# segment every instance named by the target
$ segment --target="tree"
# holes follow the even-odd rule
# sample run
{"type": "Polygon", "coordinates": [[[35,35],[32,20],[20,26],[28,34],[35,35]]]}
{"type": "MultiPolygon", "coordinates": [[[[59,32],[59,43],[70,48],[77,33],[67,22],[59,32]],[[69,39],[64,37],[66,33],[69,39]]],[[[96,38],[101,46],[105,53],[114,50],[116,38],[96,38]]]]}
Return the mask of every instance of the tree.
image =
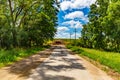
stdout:
{"type": "Polygon", "coordinates": [[[120,8],[120,1],[118,0],[97,0],[95,4],[91,5],[91,9],[89,15],[88,14],[89,19],[89,23],[84,26],[82,32],[82,39],[86,39],[85,42],[87,47],[90,47],[100,49],[108,50],[113,51],[118,51],[119,53],[120,49],[120,35],[119,37],[120,31],[120,12],[118,11],[120,8]]]}
{"type": "Polygon", "coordinates": [[[117,10],[120,9],[120,1],[113,1],[113,2],[109,4],[107,12],[107,15],[105,16],[103,21],[102,22],[103,25],[107,27],[105,27],[105,31],[106,37],[108,39],[106,39],[108,43],[109,43],[108,48],[112,48],[113,50],[118,51],[120,50],[120,35],[119,37],[120,31],[120,12],[117,10]]]}
{"type": "Polygon", "coordinates": [[[24,46],[25,47],[37,45],[42,45],[45,41],[53,38],[56,31],[55,25],[56,27],[57,23],[56,25],[57,18],[57,11],[58,13],[57,7],[54,6],[54,5],[58,6],[57,5],[55,0],[45,0],[47,1],[41,0],[7,0],[0,0],[0,34],[0,47],[10,48],[11,47],[20,47],[24,46]]]}

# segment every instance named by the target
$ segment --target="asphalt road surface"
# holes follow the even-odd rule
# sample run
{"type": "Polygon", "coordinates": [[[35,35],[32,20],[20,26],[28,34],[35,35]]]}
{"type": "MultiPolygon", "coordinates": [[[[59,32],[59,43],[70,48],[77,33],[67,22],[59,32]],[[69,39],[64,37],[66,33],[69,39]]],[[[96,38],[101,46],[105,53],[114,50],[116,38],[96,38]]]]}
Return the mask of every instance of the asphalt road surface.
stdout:
{"type": "Polygon", "coordinates": [[[53,47],[54,49],[50,57],[49,57],[34,70],[31,73],[26,80],[114,80],[109,76],[103,71],[96,67],[92,64],[84,59],[76,55],[73,55],[69,53],[67,49],[62,46],[55,46],[53,47]]]}

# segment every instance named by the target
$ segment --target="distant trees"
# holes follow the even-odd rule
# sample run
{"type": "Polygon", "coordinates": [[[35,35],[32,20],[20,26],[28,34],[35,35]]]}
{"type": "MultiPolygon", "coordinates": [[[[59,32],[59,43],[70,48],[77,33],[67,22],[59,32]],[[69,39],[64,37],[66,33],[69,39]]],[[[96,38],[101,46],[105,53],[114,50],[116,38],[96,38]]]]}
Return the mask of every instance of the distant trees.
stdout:
{"type": "Polygon", "coordinates": [[[83,43],[83,45],[81,46],[87,47],[99,49],[102,49],[111,51],[115,51],[120,52],[120,10],[119,12],[120,8],[120,1],[118,0],[97,0],[95,4],[91,5],[91,10],[88,16],[89,18],[89,23],[85,25],[84,26],[82,32],[82,36],[81,40],[83,43]]]}
{"type": "Polygon", "coordinates": [[[56,28],[55,28],[57,20],[57,14],[58,10],[56,6],[58,6],[57,2],[54,0],[0,0],[0,47],[4,48],[19,47],[30,47],[36,45],[36,46],[41,45],[47,40],[48,40],[53,38],[56,31],[56,28]]]}

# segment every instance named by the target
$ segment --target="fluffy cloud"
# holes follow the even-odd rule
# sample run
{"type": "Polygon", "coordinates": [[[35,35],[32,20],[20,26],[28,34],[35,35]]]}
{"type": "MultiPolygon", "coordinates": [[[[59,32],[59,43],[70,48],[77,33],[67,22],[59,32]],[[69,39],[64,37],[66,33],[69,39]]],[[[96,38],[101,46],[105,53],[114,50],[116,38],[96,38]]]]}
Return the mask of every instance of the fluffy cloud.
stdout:
{"type": "Polygon", "coordinates": [[[69,9],[70,7],[71,2],[69,1],[64,1],[60,3],[60,7],[62,11],[63,9],[63,11],[69,9]]]}
{"type": "MultiPolygon", "coordinates": [[[[64,26],[60,26],[57,28],[57,32],[55,36],[55,38],[70,38],[70,34],[69,30],[70,30],[68,27],[64,27],[67,25],[68,25],[72,28],[82,28],[82,24],[78,21],[71,20],[69,21],[63,22],[62,25],[66,25],[64,26]]],[[[76,35],[77,39],[78,38],[81,36],[80,32],[77,32],[76,35]]],[[[73,32],[71,36],[71,38],[73,38],[74,40],[75,36],[75,33],[73,32]]]]}
{"type": "MultiPolygon", "coordinates": [[[[70,34],[69,29],[68,27],[61,26],[57,28],[57,32],[55,36],[55,38],[70,38],[70,34]]],[[[78,31],[76,34],[76,35],[78,39],[81,35],[78,31]]],[[[75,38],[75,33],[72,33],[71,38],[75,39],[73,38],[75,38]]],[[[71,20],[71,22],[72,22],[72,21],[71,20]]],[[[68,21],[68,23],[69,23],[69,22],[68,21]]]]}
{"type": "Polygon", "coordinates": [[[83,18],[84,17],[84,13],[81,11],[74,11],[76,12],[72,12],[66,15],[65,15],[64,19],[72,19],[79,18],[83,18]]]}
{"type": "Polygon", "coordinates": [[[62,25],[68,25],[72,28],[82,28],[82,24],[78,21],[71,20],[69,21],[63,22],[62,25]]]}
{"type": "Polygon", "coordinates": [[[57,32],[57,35],[56,33],[55,38],[69,38],[69,35],[71,35],[67,32],[62,33],[64,32],[57,32]]]}
{"type": "Polygon", "coordinates": [[[66,27],[59,27],[58,26],[57,31],[59,32],[63,31],[62,32],[70,30],[66,27]]]}
{"type": "MultiPolygon", "coordinates": [[[[65,33],[61,32],[57,32],[57,35],[56,33],[55,38],[68,38],[69,40],[70,36],[70,33],[68,32],[63,32],[65,33]]],[[[81,37],[81,33],[78,33],[77,31],[76,36],[77,40],[79,37],[81,37]]],[[[75,39],[75,34],[74,32],[71,36],[72,39],[75,39]]]]}
{"type": "Polygon", "coordinates": [[[95,3],[96,0],[68,0],[70,1],[66,0],[63,0],[60,4],[61,10],[64,10],[62,11],[69,9],[81,9],[87,7],[89,8],[91,4],[95,3]]]}
{"type": "Polygon", "coordinates": [[[64,17],[64,19],[74,19],[72,20],[76,19],[83,20],[81,21],[88,22],[89,21],[87,16],[85,15],[84,14],[82,11],[75,11],[73,12],[72,12],[68,14],[67,13],[64,17]]]}

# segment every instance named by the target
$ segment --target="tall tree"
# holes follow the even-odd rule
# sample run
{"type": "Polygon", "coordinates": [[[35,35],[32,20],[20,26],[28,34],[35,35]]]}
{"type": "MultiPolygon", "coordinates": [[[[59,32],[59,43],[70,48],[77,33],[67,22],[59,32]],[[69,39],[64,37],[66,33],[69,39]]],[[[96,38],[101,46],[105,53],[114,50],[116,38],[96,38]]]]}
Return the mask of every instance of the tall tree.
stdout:
{"type": "Polygon", "coordinates": [[[82,36],[83,40],[85,38],[89,39],[85,42],[89,43],[89,45],[87,44],[86,46],[100,49],[109,50],[116,51],[120,51],[120,35],[119,37],[120,31],[120,17],[119,13],[120,14],[118,10],[120,9],[120,1],[118,0],[97,0],[95,4],[91,5],[91,9],[89,15],[89,20],[90,20],[88,24],[85,25],[82,31],[82,36]]]}
{"type": "Polygon", "coordinates": [[[44,42],[45,41],[53,38],[56,31],[55,25],[56,27],[57,23],[56,25],[57,17],[57,11],[58,13],[57,7],[54,6],[54,5],[58,6],[57,5],[55,0],[33,0],[0,0],[0,34],[0,47],[4,47],[8,48],[11,47],[30,46],[43,44],[44,42]]]}

